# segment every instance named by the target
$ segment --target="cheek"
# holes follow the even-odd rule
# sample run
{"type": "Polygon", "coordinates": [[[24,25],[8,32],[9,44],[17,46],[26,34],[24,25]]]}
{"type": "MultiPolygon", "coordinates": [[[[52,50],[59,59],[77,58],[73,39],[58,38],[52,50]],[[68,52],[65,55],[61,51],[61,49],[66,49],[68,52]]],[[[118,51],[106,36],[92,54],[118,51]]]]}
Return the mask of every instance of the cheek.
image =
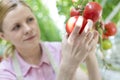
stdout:
{"type": "Polygon", "coordinates": [[[20,44],[20,39],[22,38],[18,38],[20,37],[15,35],[11,37],[11,42],[14,43],[18,43],[19,42],[20,44]]]}
{"type": "Polygon", "coordinates": [[[37,35],[38,34],[40,34],[40,29],[38,24],[36,23],[35,27],[36,25],[35,29],[36,28],[37,35]]]}
{"type": "Polygon", "coordinates": [[[14,45],[17,45],[19,41],[16,39],[16,36],[9,36],[7,40],[9,42],[14,45]]]}
{"type": "Polygon", "coordinates": [[[40,31],[39,26],[37,30],[38,37],[40,37],[40,31]]]}
{"type": "Polygon", "coordinates": [[[22,33],[18,32],[19,33],[12,33],[14,34],[10,35],[10,39],[12,43],[20,43],[22,38],[22,33]]]}
{"type": "Polygon", "coordinates": [[[4,36],[6,41],[10,42],[14,42],[13,41],[15,37],[13,34],[9,33],[6,33],[8,34],[4,34],[6,35],[4,36]]]}

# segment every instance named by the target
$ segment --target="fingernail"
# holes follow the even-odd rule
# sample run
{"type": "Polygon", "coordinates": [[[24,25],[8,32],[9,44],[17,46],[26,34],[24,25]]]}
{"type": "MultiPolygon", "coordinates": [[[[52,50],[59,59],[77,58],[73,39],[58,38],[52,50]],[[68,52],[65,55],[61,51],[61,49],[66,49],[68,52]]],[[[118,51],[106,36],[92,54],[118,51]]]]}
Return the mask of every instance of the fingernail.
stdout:
{"type": "Polygon", "coordinates": [[[93,21],[89,19],[88,18],[87,23],[85,27],[85,32],[87,32],[89,28],[90,29],[93,25],[93,21]]]}
{"type": "Polygon", "coordinates": [[[83,17],[81,16],[79,16],[77,22],[76,21],[76,26],[81,27],[83,22],[83,17]]]}

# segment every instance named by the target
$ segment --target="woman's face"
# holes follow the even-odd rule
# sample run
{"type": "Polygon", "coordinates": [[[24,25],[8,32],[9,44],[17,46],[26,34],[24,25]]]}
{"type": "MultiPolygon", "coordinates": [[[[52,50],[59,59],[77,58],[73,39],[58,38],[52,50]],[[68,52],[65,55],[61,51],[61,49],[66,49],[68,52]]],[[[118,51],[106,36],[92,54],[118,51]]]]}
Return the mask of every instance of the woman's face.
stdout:
{"type": "Polygon", "coordinates": [[[33,46],[39,43],[40,33],[36,18],[35,17],[34,15],[29,8],[22,5],[18,5],[17,7],[9,12],[8,13],[5,17],[3,23],[3,27],[2,25],[3,32],[2,37],[13,44],[14,45],[19,48],[21,48],[33,46]]]}

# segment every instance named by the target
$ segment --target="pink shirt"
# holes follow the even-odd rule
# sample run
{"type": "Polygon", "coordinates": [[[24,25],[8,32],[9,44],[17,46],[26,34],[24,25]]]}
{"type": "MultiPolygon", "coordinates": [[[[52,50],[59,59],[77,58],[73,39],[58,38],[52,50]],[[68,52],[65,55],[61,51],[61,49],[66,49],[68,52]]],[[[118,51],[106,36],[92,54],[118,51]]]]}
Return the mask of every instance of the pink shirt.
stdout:
{"type": "MultiPolygon", "coordinates": [[[[42,59],[40,61],[39,65],[33,65],[29,64],[22,59],[19,55],[20,54],[16,53],[16,56],[19,62],[22,73],[24,80],[55,80],[56,76],[53,68],[52,67],[47,55],[45,52],[45,50],[43,50],[42,55],[42,59]]],[[[16,77],[16,75],[13,68],[13,62],[11,58],[6,59],[8,60],[3,60],[0,64],[0,80],[17,80],[16,77]]],[[[49,48],[50,52],[51,52],[53,57],[54,57],[54,61],[55,60],[57,65],[59,65],[60,61],[61,49],[61,43],[57,42],[45,42],[44,45],[48,47],[46,48],[49,48]]]]}

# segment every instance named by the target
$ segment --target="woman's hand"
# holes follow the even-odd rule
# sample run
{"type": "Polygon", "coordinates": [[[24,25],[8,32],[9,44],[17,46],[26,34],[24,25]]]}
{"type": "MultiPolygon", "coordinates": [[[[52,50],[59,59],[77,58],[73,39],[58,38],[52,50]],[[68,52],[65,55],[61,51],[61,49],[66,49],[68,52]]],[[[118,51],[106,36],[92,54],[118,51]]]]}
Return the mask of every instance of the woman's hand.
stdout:
{"type": "Polygon", "coordinates": [[[94,33],[90,31],[88,31],[88,28],[93,26],[92,24],[94,23],[90,20],[89,19],[85,27],[85,28],[81,34],[79,34],[79,32],[83,22],[83,17],[79,17],[75,27],[71,34],[68,36],[66,35],[63,40],[62,43],[62,64],[63,62],[65,66],[69,68],[70,67],[74,69],[76,69],[79,65],[86,57],[90,51],[93,47],[93,39],[94,33]]]}

